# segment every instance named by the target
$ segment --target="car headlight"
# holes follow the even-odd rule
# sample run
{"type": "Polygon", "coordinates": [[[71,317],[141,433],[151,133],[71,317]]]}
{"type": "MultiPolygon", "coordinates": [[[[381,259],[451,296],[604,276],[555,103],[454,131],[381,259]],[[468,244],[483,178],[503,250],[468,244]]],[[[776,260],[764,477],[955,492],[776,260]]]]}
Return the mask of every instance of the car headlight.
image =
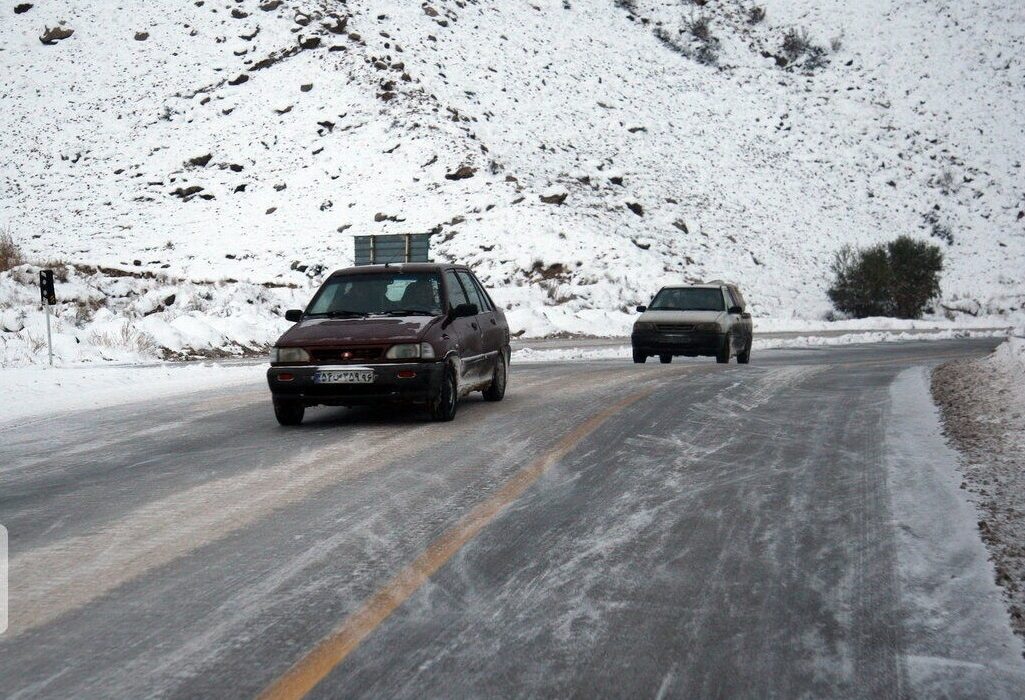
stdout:
{"type": "Polygon", "coordinates": [[[386,352],[385,358],[395,360],[412,359],[435,359],[435,353],[433,347],[427,342],[416,344],[402,344],[394,345],[386,352]]]}
{"type": "Polygon", "coordinates": [[[271,349],[270,358],[271,362],[276,363],[287,363],[310,362],[310,356],[306,350],[301,348],[283,348],[275,347],[271,349]]]}
{"type": "Polygon", "coordinates": [[[708,322],[706,323],[700,323],[695,325],[695,330],[699,331],[712,332],[720,332],[722,327],[716,322],[708,322]]]}
{"type": "Polygon", "coordinates": [[[636,322],[633,327],[633,331],[650,331],[654,330],[655,324],[647,322],[636,322]]]}

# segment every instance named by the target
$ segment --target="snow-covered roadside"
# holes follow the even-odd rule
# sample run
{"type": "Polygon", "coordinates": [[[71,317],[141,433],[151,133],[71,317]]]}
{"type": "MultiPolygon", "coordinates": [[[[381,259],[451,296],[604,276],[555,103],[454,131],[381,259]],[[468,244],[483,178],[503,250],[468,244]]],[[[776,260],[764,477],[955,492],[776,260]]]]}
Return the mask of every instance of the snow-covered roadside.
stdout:
{"type": "MultiPolygon", "coordinates": [[[[299,282],[264,284],[232,280],[210,281],[186,280],[144,270],[103,268],[50,262],[58,278],[58,303],[51,309],[55,357],[58,365],[146,362],[161,359],[195,359],[249,355],[264,351],[290,324],[283,319],[284,309],[305,307],[321,280],[318,276],[304,278],[299,282]]],[[[39,365],[47,362],[45,317],[39,305],[38,265],[23,264],[0,274],[0,368],[39,365]]],[[[949,333],[988,329],[1025,322],[1025,314],[998,316],[962,316],[953,321],[940,317],[917,320],[871,318],[834,321],[755,317],[755,333],[799,333],[812,336],[860,333],[845,342],[874,342],[886,335],[925,330],[949,333]]],[[[508,290],[495,289],[495,299],[506,308],[511,331],[520,338],[542,337],[556,332],[595,338],[627,337],[637,315],[616,309],[574,310],[566,306],[533,308],[529,299],[509,296],[508,290]]],[[[782,347],[760,341],[756,348],[782,347]]],[[[799,338],[793,344],[799,346],[814,343],[799,338]]]]}
{"type": "Polygon", "coordinates": [[[979,511],[978,528],[994,562],[996,582],[1002,587],[1010,610],[1012,626],[1019,635],[1025,637],[1025,461],[1025,338],[1011,337],[987,358],[953,362],[937,368],[932,377],[932,394],[942,409],[945,432],[952,445],[961,453],[962,488],[970,493],[979,511]]]}
{"type": "Polygon", "coordinates": [[[890,414],[887,422],[886,449],[887,478],[896,537],[896,557],[900,584],[905,661],[913,697],[968,697],[1017,698],[1025,684],[1025,669],[1021,644],[1012,633],[998,587],[994,583],[994,568],[974,526],[980,515],[958,487],[958,455],[943,442],[938,413],[930,400],[927,370],[915,367],[902,372],[890,386],[890,414]]]}
{"type": "MultiPolygon", "coordinates": [[[[818,335],[812,334],[795,337],[755,339],[753,347],[754,352],[773,349],[813,347],[920,340],[946,340],[955,338],[1003,336],[1007,332],[1002,330],[943,330],[930,333],[911,333],[904,331],[875,331],[855,332],[838,335],[818,335]]],[[[570,347],[544,349],[524,348],[513,352],[512,359],[513,363],[545,362],[575,360],[592,360],[631,358],[631,348],[628,344],[593,348],[583,347],[576,348],[570,347]]]]}
{"type": "MultiPolygon", "coordinates": [[[[0,424],[59,411],[106,407],[156,395],[175,396],[203,390],[248,383],[261,384],[263,379],[263,363],[235,364],[221,362],[195,363],[158,362],[149,364],[80,363],[62,367],[31,366],[0,368],[0,424]]],[[[755,350],[778,348],[811,347],[908,340],[937,339],[1002,334],[996,331],[947,331],[918,335],[877,331],[824,337],[810,335],[793,338],[775,338],[756,341],[755,350]]],[[[628,344],[594,348],[582,347],[540,349],[526,348],[513,352],[513,363],[573,361],[630,358],[631,350],[628,344]]]]}
{"type": "Polygon", "coordinates": [[[0,429],[8,423],[58,412],[102,408],[138,400],[176,396],[214,388],[263,382],[264,365],[234,365],[207,363],[161,363],[154,365],[120,365],[61,367],[24,367],[0,369],[0,429]]]}

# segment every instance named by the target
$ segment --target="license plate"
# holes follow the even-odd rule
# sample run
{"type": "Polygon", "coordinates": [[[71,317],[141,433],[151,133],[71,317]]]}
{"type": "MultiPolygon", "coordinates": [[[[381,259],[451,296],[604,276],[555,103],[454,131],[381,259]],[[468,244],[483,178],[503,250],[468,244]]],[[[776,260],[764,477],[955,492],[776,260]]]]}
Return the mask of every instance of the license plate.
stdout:
{"type": "Polygon", "coordinates": [[[314,383],[323,384],[366,384],[373,383],[375,378],[375,374],[373,370],[330,370],[317,372],[313,376],[314,383]]]}

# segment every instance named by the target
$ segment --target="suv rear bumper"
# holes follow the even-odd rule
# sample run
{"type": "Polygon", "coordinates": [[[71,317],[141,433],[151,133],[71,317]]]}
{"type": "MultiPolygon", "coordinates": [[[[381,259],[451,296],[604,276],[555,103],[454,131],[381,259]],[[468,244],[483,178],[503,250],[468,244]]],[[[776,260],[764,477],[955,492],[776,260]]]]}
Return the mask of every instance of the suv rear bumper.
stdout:
{"type": "Polygon", "coordinates": [[[308,406],[321,405],[344,406],[368,405],[392,403],[426,403],[440,391],[445,365],[444,361],[431,362],[374,364],[368,365],[274,366],[267,370],[267,379],[274,400],[299,401],[308,406]],[[321,370],[352,370],[356,369],[373,370],[375,375],[374,382],[366,384],[321,384],[314,382],[314,375],[321,370]],[[398,375],[413,372],[412,378],[398,375]],[[281,375],[291,375],[292,379],[284,379],[281,375]]]}
{"type": "Polygon", "coordinates": [[[714,356],[721,350],[725,337],[724,333],[709,331],[693,331],[686,334],[665,334],[653,331],[638,333],[633,333],[631,339],[634,352],[649,355],[658,355],[663,354],[689,356],[714,356]]]}

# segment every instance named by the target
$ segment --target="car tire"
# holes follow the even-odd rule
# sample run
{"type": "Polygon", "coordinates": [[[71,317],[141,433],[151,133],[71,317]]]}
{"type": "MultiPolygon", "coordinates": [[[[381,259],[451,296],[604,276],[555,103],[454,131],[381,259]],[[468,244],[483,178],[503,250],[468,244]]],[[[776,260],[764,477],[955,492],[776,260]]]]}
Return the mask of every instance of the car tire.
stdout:
{"type": "Polygon", "coordinates": [[[504,353],[500,352],[495,367],[492,380],[488,387],[483,392],[483,398],[487,401],[496,402],[502,400],[506,391],[507,381],[507,366],[504,353]]]}
{"type": "Polygon", "coordinates": [[[724,364],[728,364],[732,353],[731,343],[729,335],[726,335],[720,348],[716,356],[717,363],[724,364]]]}
{"type": "Polygon", "coordinates": [[[744,351],[737,354],[737,362],[740,364],[749,364],[750,360],[752,345],[753,344],[750,340],[744,351]]]}
{"type": "Polygon", "coordinates": [[[646,362],[647,356],[646,354],[635,350],[633,352],[633,362],[638,364],[642,364],[646,362]]]}
{"type": "Polygon", "coordinates": [[[672,355],[663,354],[659,355],[659,359],[662,364],[670,364],[672,361],[672,355]]]}
{"type": "Polygon", "coordinates": [[[274,408],[275,416],[279,424],[283,426],[296,426],[301,424],[303,420],[305,411],[305,407],[300,401],[290,401],[282,400],[273,402],[274,408]]]}
{"type": "Polygon", "coordinates": [[[454,370],[449,366],[445,371],[439,391],[437,396],[432,399],[429,407],[431,420],[438,422],[445,422],[452,421],[456,414],[458,403],[458,393],[454,370]]]}

